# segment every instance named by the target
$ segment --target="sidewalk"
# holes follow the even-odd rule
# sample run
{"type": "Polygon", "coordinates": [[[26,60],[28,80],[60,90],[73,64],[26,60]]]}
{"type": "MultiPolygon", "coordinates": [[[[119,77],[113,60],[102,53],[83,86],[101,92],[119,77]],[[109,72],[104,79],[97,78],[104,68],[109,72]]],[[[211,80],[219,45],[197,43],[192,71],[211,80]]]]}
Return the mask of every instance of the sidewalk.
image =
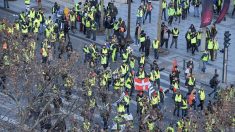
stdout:
{"type": "MultiPolygon", "coordinates": [[[[169,49],[169,54],[166,56],[161,56],[158,62],[161,66],[165,68],[167,72],[170,72],[172,67],[172,60],[176,59],[182,74],[184,73],[183,68],[183,62],[184,60],[188,61],[191,58],[193,58],[195,67],[194,72],[197,80],[205,84],[209,84],[209,80],[211,79],[214,74],[215,68],[222,79],[223,58],[223,54],[218,52],[218,56],[216,61],[210,62],[207,66],[206,74],[201,73],[200,66],[200,60],[201,54],[197,53],[193,56],[189,53],[186,52],[186,44],[184,36],[187,31],[189,26],[193,23],[198,31],[200,24],[200,18],[193,17],[193,8],[190,8],[190,13],[187,20],[181,21],[180,25],[178,22],[173,22],[173,26],[169,26],[170,30],[174,27],[178,27],[180,32],[178,40],[178,50],[173,49],[169,49]]],[[[153,6],[152,17],[152,23],[148,23],[148,18],[145,23],[142,27],[151,39],[155,39],[157,36],[157,25],[158,11],[159,1],[152,1],[153,6]]],[[[230,31],[231,34],[235,34],[235,20],[227,16],[227,20],[218,25],[217,26],[218,33],[217,37],[220,45],[220,49],[224,48],[223,47],[223,39],[224,35],[223,35],[225,31],[230,31]]],[[[235,69],[231,66],[235,66],[235,55],[232,55],[231,49],[235,49],[235,45],[232,44],[235,43],[235,39],[231,39],[231,45],[229,48],[229,52],[228,75],[228,82],[235,82],[235,69]]],[[[140,4],[140,1],[134,1],[131,6],[131,35],[134,40],[135,25],[136,21],[136,15],[137,9],[140,4]]],[[[123,3],[115,3],[119,11],[117,18],[121,17],[127,22],[128,9],[128,5],[123,3]]],[[[12,10],[15,12],[20,12],[25,9],[24,2],[19,0],[15,1],[9,1],[10,6],[10,10],[12,10]]],[[[47,16],[51,15],[51,8],[55,0],[45,0],[42,2],[45,15],[47,16]]],[[[101,45],[105,43],[105,36],[97,36],[97,43],[101,45]]],[[[136,56],[140,56],[142,54],[138,52],[138,47],[133,44],[131,46],[134,50],[133,54],[136,56]]],[[[71,7],[74,5],[65,1],[67,0],[63,0],[58,2],[63,6],[67,6],[71,7]]],[[[77,37],[84,37],[83,39],[87,40],[84,35],[79,32],[73,35],[77,37]]],[[[153,52],[151,51],[149,59],[149,63],[152,63],[153,59],[153,52]]],[[[37,3],[34,1],[31,2],[31,7],[36,7],[37,3]]],[[[171,42],[171,38],[169,39],[169,46],[171,42]]],[[[106,6],[108,1],[105,0],[105,4],[106,6]]],[[[0,4],[3,5],[3,1],[1,1],[0,4]]],[[[93,40],[88,40],[91,42],[93,40]]]]}

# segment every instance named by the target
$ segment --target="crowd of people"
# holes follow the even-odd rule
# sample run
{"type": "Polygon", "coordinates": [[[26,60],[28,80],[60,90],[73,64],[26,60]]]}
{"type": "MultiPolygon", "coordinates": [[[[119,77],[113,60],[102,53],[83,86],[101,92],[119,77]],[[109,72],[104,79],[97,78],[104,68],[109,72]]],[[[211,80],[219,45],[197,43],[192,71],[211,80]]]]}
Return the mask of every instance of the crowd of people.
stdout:
{"type": "MultiPolygon", "coordinates": [[[[110,122],[115,122],[117,131],[121,129],[125,123],[125,129],[131,131],[135,128],[133,119],[138,122],[138,131],[165,131],[169,132],[180,131],[195,131],[199,130],[199,121],[192,117],[205,110],[206,130],[211,131],[212,125],[216,123],[215,121],[211,122],[210,118],[217,114],[217,111],[221,110],[220,103],[225,100],[230,101],[234,98],[234,87],[232,86],[227,89],[219,91],[218,85],[219,83],[217,73],[213,79],[211,85],[215,90],[208,95],[215,93],[218,101],[214,103],[210,100],[206,109],[204,108],[206,100],[208,97],[203,87],[196,89],[196,79],[194,75],[194,67],[193,60],[188,60],[185,75],[185,80],[184,85],[188,90],[186,94],[181,91],[181,79],[180,74],[182,74],[177,65],[173,65],[172,71],[169,76],[169,89],[164,90],[161,85],[161,69],[158,64],[159,52],[158,54],[159,47],[163,47],[168,48],[168,42],[171,35],[172,35],[171,49],[174,45],[177,50],[178,36],[181,34],[176,26],[171,31],[163,21],[161,28],[161,39],[151,41],[147,34],[141,27],[149,16],[149,23],[151,23],[151,12],[153,8],[151,1],[144,1],[138,9],[137,13],[135,37],[137,46],[140,42],[139,52],[143,52],[139,58],[132,55],[133,49],[125,44],[124,37],[126,30],[125,21],[121,18],[117,18],[118,10],[114,3],[110,2],[107,7],[101,7],[101,4],[96,1],[89,1],[76,3],[72,9],[67,12],[56,2],[52,8],[52,15],[47,18],[42,9],[29,8],[30,1],[26,0],[27,10],[20,13],[18,18],[11,24],[7,19],[3,19],[0,24],[0,35],[2,43],[1,54],[1,77],[0,86],[5,90],[7,74],[4,74],[4,70],[14,64],[21,63],[26,64],[35,63],[39,51],[42,65],[50,65],[56,58],[69,60],[74,52],[70,36],[70,32],[75,33],[77,29],[88,37],[96,41],[96,34],[98,30],[104,26],[106,33],[106,38],[107,42],[100,48],[95,44],[86,45],[83,47],[84,61],[84,65],[88,65],[91,71],[88,76],[82,83],[82,89],[85,89],[85,97],[87,110],[84,115],[84,120],[81,127],[83,131],[90,131],[94,126],[93,124],[95,111],[98,107],[100,99],[95,94],[98,90],[101,95],[102,104],[109,106],[99,113],[104,123],[99,123],[100,127],[106,132],[109,128],[110,122]],[[176,106],[172,107],[172,115],[179,121],[168,123],[167,127],[157,125],[164,119],[163,106],[166,106],[165,99],[166,94],[172,94],[172,98],[171,102],[176,106]],[[144,90],[135,91],[135,78],[142,79],[149,78],[154,90],[150,95],[144,90]],[[154,50],[154,60],[149,69],[147,61],[151,45],[154,50]],[[121,98],[112,107],[107,97],[110,91],[113,98],[121,98]],[[104,23],[100,23],[102,9],[105,12],[104,23]],[[138,115],[131,120],[127,120],[127,116],[131,115],[138,115]],[[111,68],[111,64],[116,64],[115,69],[111,68]],[[111,117],[111,111],[115,112],[115,116],[111,117]],[[132,114],[130,109],[137,109],[132,114]],[[131,103],[136,101],[136,106],[131,103]]],[[[168,14],[168,25],[174,24],[172,19],[186,19],[189,12],[190,2],[194,7],[194,16],[198,18],[199,14],[198,8],[201,2],[197,0],[180,2],[175,1],[168,4],[163,0],[163,17],[166,22],[166,14],[168,14]]],[[[218,42],[216,37],[217,31],[214,24],[211,29],[207,28],[206,41],[206,49],[201,58],[203,65],[202,71],[205,72],[206,68],[206,63],[211,59],[212,61],[216,59],[216,52],[219,48],[218,42]]],[[[201,44],[201,31],[196,29],[192,24],[185,35],[187,51],[191,49],[193,56],[201,44]]],[[[70,101],[75,84],[74,80],[68,73],[62,76],[66,100],[70,101]]],[[[53,101],[54,108],[59,112],[61,107],[63,107],[62,97],[59,93],[53,101]]],[[[46,81],[51,79],[47,72],[43,72],[46,81]]],[[[42,121],[41,129],[50,129],[42,121]]],[[[58,127],[58,130],[66,130],[66,127],[58,127]]],[[[54,84],[52,90],[58,90],[54,84]]],[[[63,126],[67,123],[62,119],[63,126]]],[[[231,118],[234,126],[234,116],[231,118]]],[[[44,114],[50,114],[49,110],[44,114]]],[[[52,122],[47,120],[47,124],[52,122]]],[[[205,113],[203,112],[198,118],[205,113]]],[[[76,131],[76,127],[72,130],[76,131]]]]}

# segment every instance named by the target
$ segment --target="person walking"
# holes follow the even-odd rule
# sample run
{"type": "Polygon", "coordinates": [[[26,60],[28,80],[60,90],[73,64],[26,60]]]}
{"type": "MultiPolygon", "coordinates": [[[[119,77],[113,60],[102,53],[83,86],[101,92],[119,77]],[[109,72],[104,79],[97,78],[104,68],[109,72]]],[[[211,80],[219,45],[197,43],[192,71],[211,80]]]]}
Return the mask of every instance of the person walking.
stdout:
{"type": "Polygon", "coordinates": [[[212,62],[214,58],[213,42],[214,41],[210,38],[208,41],[207,49],[208,49],[210,56],[212,62]]]}
{"type": "Polygon", "coordinates": [[[162,13],[161,20],[163,15],[164,17],[164,21],[166,21],[166,14],[167,4],[166,0],[163,0],[162,3],[162,13]]]}
{"type": "Polygon", "coordinates": [[[30,8],[30,0],[24,0],[25,2],[26,12],[28,12],[30,8]]]}
{"type": "Polygon", "coordinates": [[[141,25],[144,14],[144,11],[140,5],[139,8],[138,8],[136,16],[137,16],[136,25],[139,23],[141,25]]]}
{"type": "Polygon", "coordinates": [[[179,118],[179,113],[182,100],[182,96],[180,92],[178,90],[177,92],[174,99],[175,103],[175,106],[173,114],[175,116],[177,110],[177,115],[179,118]]]}
{"type": "Polygon", "coordinates": [[[177,44],[178,40],[179,30],[178,28],[174,27],[174,30],[173,28],[171,32],[172,34],[172,42],[170,47],[171,49],[174,43],[175,45],[176,50],[177,48],[177,44]]]}
{"type": "Polygon", "coordinates": [[[4,0],[4,8],[9,8],[9,5],[8,0],[4,0]]]}
{"type": "Polygon", "coordinates": [[[142,30],[140,36],[139,40],[141,44],[140,49],[139,47],[139,52],[144,52],[145,45],[146,37],[146,33],[145,35],[144,30],[142,30]]]}
{"type": "Polygon", "coordinates": [[[158,50],[159,48],[159,40],[155,39],[154,41],[153,39],[152,45],[154,52],[154,58],[157,59],[159,58],[158,50]]]}
{"type": "Polygon", "coordinates": [[[204,89],[200,88],[198,92],[199,99],[200,103],[198,106],[199,108],[200,106],[202,111],[204,107],[204,103],[206,96],[204,89]]]}
{"type": "Polygon", "coordinates": [[[162,32],[163,36],[162,34],[163,38],[162,36],[161,47],[165,44],[165,48],[167,49],[168,47],[168,43],[170,35],[170,29],[169,31],[167,26],[165,26],[162,32]]]}
{"type": "Polygon", "coordinates": [[[195,32],[193,32],[191,36],[191,43],[192,51],[192,55],[196,55],[195,54],[196,49],[198,52],[197,45],[197,41],[195,32]]]}
{"type": "Polygon", "coordinates": [[[145,21],[149,15],[149,23],[151,23],[151,14],[153,7],[151,1],[148,1],[147,5],[146,3],[146,12],[145,21]]]}
{"type": "Polygon", "coordinates": [[[148,58],[150,50],[151,41],[149,37],[148,35],[145,43],[145,57],[148,58]]]}
{"type": "Polygon", "coordinates": [[[135,43],[137,47],[140,41],[139,40],[141,32],[141,27],[139,23],[138,23],[135,30],[135,43]]]}
{"type": "Polygon", "coordinates": [[[199,17],[199,11],[200,1],[199,0],[195,0],[193,1],[194,9],[194,17],[199,17]]]}
{"type": "Polygon", "coordinates": [[[204,72],[205,74],[206,69],[206,65],[209,59],[209,54],[206,49],[201,57],[202,63],[203,63],[202,72],[204,72]]]}

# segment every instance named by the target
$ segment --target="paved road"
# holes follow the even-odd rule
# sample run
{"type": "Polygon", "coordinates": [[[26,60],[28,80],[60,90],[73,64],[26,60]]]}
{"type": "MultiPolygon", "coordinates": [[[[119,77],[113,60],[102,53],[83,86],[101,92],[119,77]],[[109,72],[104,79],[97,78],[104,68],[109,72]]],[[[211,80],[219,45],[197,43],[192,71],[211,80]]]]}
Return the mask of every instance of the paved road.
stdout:
{"type": "MultiPolygon", "coordinates": [[[[2,120],[5,120],[10,119],[10,122],[14,124],[15,123],[17,123],[17,119],[16,116],[17,112],[15,108],[15,104],[7,98],[6,97],[2,92],[0,95],[0,105],[1,103],[0,110],[0,114],[2,118],[2,120]]],[[[172,99],[171,100],[172,93],[167,93],[166,96],[165,104],[162,110],[163,110],[166,116],[164,118],[164,122],[163,126],[170,122],[174,122],[178,119],[177,118],[172,116],[172,111],[174,107],[174,105],[172,99]]],[[[61,111],[66,113],[67,112],[66,107],[72,104],[70,103],[77,100],[79,100],[79,104],[85,103],[84,102],[84,100],[79,98],[81,95],[82,91],[80,86],[76,86],[78,87],[74,88],[72,96],[72,100],[68,102],[64,98],[64,96],[62,96],[63,100],[64,105],[65,104],[64,108],[61,109],[61,111]]],[[[83,56],[82,51],[82,49],[83,45],[89,43],[85,41],[76,37],[71,36],[71,41],[73,45],[77,52],[79,52],[81,56],[83,56]]],[[[161,86],[164,90],[169,88],[169,74],[167,71],[163,71],[162,73],[161,71],[161,86]]],[[[135,118],[136,113],[136,109],[135,94],[132,99],[130,107],[130,111],[133,115],[135,118]]],[[[6,17],[11,20],[13,20],[14,16],[10,13],[0,10],[1,15],[0,17],[6,17]]],[[[94,122],[99,124],[102,123],[99,114],[98,109],[95,113],[95,117],[94,122]]],[[[187,90],[184,86],[184,80],[185,79],[181,78],[181,84],[180,82],[181,91],[184,95],[186,94],[187,90]]],[[[77,110],[73,112],[74,116],[75,116],[80,120],[82,120],[82,118],[77,110]]],[[[111,64],[111,69],[116,69],[119,64],[120,66],[120,62],[113,64],[111,64]]],[[[78,66],[82,64],[82,58],[78,60],[77,64],[78,66]]],[[[206,93],[210,92],[211,90],[210,88],[206,87],[205,88],[206,93]]],[[[115,116],[116,115],[116,111],[114,110],[111,115],[111,117],[115,116]]],[[[117,99],[117,97],[113,97],[115,98],[112,98],[111,102],[115,102],[117,99]]],[[[135,128],[137,128],[138,124],[135,120],[135,128]]],[[[149,71],[149,66],[146,66],[146,70],[149,71]]],[[[108,122],[111,126],[112,122],[112,121],[108,122]]],[[[39,55],[36,59],[40,59],[39,55]]],[[[100,102],[99,106],[102,107],[100,102]]],[[[64,93],[63,89],[61,93],[64,93]]],[[[39,54],[39,49],[37,51],[39,54]]],[[[109,93],[112,94],[112,92],[109,93]]],[[[209,97],[207,100],[208,101],[209,97]]]]}

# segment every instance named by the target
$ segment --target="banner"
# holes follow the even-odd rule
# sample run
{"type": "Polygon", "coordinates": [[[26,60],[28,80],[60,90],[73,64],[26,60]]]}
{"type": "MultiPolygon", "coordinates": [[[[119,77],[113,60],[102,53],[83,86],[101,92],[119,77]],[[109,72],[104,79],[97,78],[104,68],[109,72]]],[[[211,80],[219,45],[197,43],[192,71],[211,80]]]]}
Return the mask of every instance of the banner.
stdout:
{"type": "Polygon", "coordinates": [[[213,16],[213,0],[202,0],[202,12],[201,19],[201,23],[200,27],[203,28],[201,27],[205,27],[211,24],[213,16]]]}
{"type": "Polygon", "coordinates": [[[120,97],[116,102],[111,105],[116,106],[117,106],[117,104],[121,102],[123,99],[125,95],[125,93],[123,92],[120,97]]]}
{"type": "Polygon", "coordinates": [[[230,0],[224,0],[223,7],[221,11],[220,10],[220,15],[219,16],[215,22],[217,24],[221,22],[224,18],[229,8],[230,4],[230,0]]]}
{"type": "Polygon", "coordinates": [[[135,90],[140,91],[148,91],[148,90],[151,85],[149,78],[139,79],[140,78],[135,78],[134,80],[135,90]]]}

